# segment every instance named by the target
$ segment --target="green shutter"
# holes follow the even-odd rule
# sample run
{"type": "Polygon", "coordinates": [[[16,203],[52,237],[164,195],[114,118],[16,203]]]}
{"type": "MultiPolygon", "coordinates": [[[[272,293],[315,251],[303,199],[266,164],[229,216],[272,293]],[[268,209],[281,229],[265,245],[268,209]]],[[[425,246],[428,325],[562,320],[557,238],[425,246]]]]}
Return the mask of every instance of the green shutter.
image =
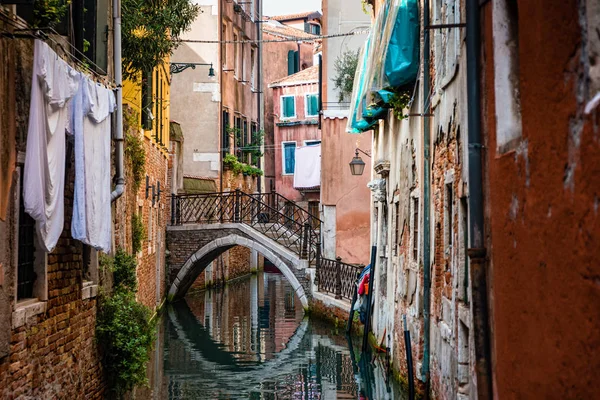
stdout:
{"type": "Polygon", "coordinates": [[[307,116],[315,116],[319,114],[318,103],[318,95],[308,95],[307,98],[307,116]]]}
{"type": "Polygon", "coordinates": [[[283,100],[283,117],[286,118],[290,118],[295,116],[295,104],[293,95],[288,97],[284,97],[283,100]]]}
{"type": "Polygon", "coordinates": [[[289,50],[288,53],[288,75],[291,75],[295,73],[295,51],[293,50],[289,50]]]}

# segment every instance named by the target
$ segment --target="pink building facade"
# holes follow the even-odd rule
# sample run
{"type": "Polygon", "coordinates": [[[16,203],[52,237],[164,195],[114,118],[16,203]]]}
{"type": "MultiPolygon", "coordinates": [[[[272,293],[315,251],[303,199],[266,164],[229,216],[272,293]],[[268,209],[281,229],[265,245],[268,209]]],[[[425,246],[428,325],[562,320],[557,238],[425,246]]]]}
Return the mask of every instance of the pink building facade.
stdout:
{"type": "Polygon", "coordinates": [[[273,103],[275,123],[274,132],[275,174],[275,190],[281,195],[306,207],[313,213],[318,215],[320,196],[320,183],[316,186],[298,188],[294,186],[294,168],[303,168],[303,166],[296,166],[296,149],[306,146],[321,146],[321,134],[318,123],[319,119],[318,84],[318,66],[314,66],[272,83],[268,86],[273,89],[273,103]]]}

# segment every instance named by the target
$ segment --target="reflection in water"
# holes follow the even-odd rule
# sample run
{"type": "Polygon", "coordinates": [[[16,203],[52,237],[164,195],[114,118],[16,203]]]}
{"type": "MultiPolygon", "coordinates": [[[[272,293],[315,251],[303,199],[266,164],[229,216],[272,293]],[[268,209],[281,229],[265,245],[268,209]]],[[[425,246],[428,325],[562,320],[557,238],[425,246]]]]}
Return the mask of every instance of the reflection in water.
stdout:
{"type": "Polygon", "coordinates": [[[386,384],[384,362],[371,362],[372,356],[355,357],[351,342],[341,336],[332,335],[326,328],[308,321],[304,316],[302,307],[292,288],[281,274],[262,273],[257,276],[248,277],[231,283],[222,289],[194,294],[168,308],[165,315],[156,350],[157,359],[150,364],[149,371],[151,389],[136,391],[137,399],[321,399],[405,399],[396,386],[386,384]]]}

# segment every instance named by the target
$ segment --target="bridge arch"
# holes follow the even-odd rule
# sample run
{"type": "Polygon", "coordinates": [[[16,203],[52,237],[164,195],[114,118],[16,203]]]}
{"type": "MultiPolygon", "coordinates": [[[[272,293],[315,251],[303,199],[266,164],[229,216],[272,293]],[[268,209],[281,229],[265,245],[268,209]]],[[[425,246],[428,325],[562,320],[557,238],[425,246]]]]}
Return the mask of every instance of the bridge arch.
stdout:
{"type": "Polygon", "coordinates": [[[196,279],[207,266],[220,255],[226,251],[236,246],[241,246],[250,248],[256,251],[275,264],[292,286],[299,298],[303,307],[307,309],[309,304],[307,294],[303,286],[298,279],[285,256],[279,254],[273,249],[268,248],[261,242],[248,237],[233,233],[226,236],[215,239],[206,244],[196,251],[185,261],[174,280],[170,286],[168,294],[169,300],[173,300],[184,296],[196,279]]]}

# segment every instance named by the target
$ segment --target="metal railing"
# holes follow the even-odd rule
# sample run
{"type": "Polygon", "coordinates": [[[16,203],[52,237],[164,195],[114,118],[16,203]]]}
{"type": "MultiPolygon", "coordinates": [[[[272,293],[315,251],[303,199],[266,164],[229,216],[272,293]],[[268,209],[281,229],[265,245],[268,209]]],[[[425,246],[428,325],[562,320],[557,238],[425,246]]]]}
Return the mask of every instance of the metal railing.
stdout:
{"type": "Polygon", "coordinates": [[[227,222],[242,223],[249,226],[296,253],[302,259],[308,259],[310,264],[314,265],[319,256],[320,250],[320,230],[314,227],[321,227],[321,221],[294,203],[275,193],[263,194],[247,194],[238,190],[231,192],[171,196],[171,225],[223,223],[227,222]],[[287,203],[282,207],[283,202],[287,203]]]}
{"type": "Polygon", "coordinates": [[[340,256],[334,260],[318,257],[317,261],[316,276],[317,285],[319,292],[334,294],[336,299],[346,299],[351,300],[354,294],[355,286],[357,279],[364,267],[365,266],[348,264],[342,262],[340,256]]]}

